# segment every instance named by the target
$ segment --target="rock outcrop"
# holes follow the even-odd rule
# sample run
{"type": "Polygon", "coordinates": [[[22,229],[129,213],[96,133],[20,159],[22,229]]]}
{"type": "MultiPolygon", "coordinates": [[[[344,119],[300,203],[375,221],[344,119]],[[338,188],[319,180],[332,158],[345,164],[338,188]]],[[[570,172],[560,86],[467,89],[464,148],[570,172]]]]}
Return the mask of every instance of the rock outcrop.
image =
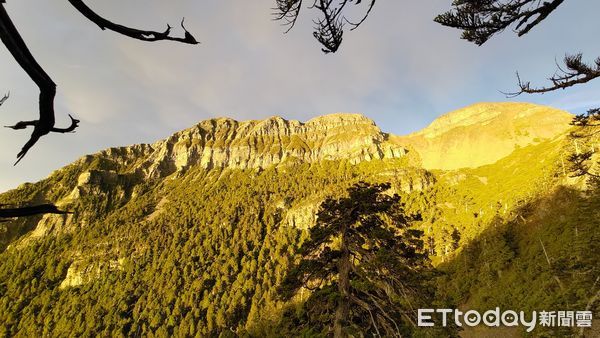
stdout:
{"type": "Polygon", "coordinates": [[[124,259],[120,258],[121,259],[105,261],[99,260],[88,262],[81,260],[76,260],[68,267],[67,274],[61,283],[59,287],[61,289],[80,286],[96,279],[100,278],[108,272],[116,270],[121,270],[123,265],[124,259]]]}

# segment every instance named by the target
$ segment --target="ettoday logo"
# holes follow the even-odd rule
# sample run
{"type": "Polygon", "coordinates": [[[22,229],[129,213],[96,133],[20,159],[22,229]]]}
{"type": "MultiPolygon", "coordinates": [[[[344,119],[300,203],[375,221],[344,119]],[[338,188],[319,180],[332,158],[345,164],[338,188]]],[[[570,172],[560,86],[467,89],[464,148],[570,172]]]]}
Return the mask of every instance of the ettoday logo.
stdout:
{"type": "Polygon", "coordinates": [[[465,312],[455,309],[418,309],[418,320],[417,325],[421,327],[432,327],[438,325],[446,327],[451,320],[457,327],[485,325],[489,327],[498,327],[502,325],[507,327],[522,326],[526,327],[527,332],[533,331],[537,325],[548,327],[591,327],[592,323],[592,311],[539,311],[541,312],[534,311],[528,315],[523,311],[518,312],[511,310],[501,311],[499,307],[494,308],[496,309],[486,311],[482,314],[475,310],[470,310],[465,312]],[[433,318],[435,314],[441,315],[441,323],[436,323],[433,318]]]}

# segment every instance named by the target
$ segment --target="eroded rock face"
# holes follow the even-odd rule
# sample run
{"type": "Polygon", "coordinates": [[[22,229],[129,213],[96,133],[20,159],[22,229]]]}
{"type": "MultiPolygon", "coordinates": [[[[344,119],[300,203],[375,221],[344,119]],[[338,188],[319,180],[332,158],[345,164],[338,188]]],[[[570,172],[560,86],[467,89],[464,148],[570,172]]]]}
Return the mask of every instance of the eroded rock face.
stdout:
{"type": "MultiPolygon", "coordinates": [[[[28,240],[86,227],[102,213],[124,205],[149,189],[146,185],[155,186],[166,178],[173,179],[184,177],[190,168],[202,168],[208,170],[224,168],[239,169],[253,169],[277,166],[284,168],[289,163],[311,163],[329,160],[347,160],[351,163],[381,159],[405,158],[401,164],[391,170],[376,165],[372,175],[385,176],[384,181],[395,182],[396,192],[411,192],[425,189],[435,183],[435,178],[427,169],[452,169],[477,166],[492,163],[510,154],[515,148],[565,134],[572,116],[565,112],[547,107],[520,103],[486,103],[471,106],[442,116],[422,131],[406,136],[396,136],[384,133],[370,119],[358,114],[334,114],[319,117],[303,122],[275,117],[258,121],[237,121],[226,118],[209,119],[155,143],[108,149],[96,154],[83,157],[74,163],[52,174],[50,178],[57,178],[54,187],[37,184],[22,185],[19,189],[24,191],[39,185],[38,199],[54,203],[65,210],[77,211],[75,215],[47,215],[34,224],[24,224],[29,232],[28,240]],[[402,172],[404,167],[424,167],[423,171],[412,176],[402,172]],[[83,212],[76,210],[82,203],[86,205],[83,212]]],[[[314,206],[319,202],[311,201],[312,206],[302,205],[286,206],[294,209],[286,216],[288,225],[305,227],[314,222],[314,206]]],[[[486,178],[479,178],[485,184],[486,178]]]]}
{"type": "Polygon", "coordinates": [[[122,166],[139,169],[145,178],[158,178],[185,171],[190,167],[198,165],[206,169],[221,168],[263,168],[284,163],[288,160],[306,162],[346,159],[354,163],[379,159],[398,158],[407,155],[407,149],[414,149],[424,168],[449,170],[466,167],[475,167],[493,163],[511,153],[515,148],[554,138],[567,132],[572,117],[569,113],[548,107],[525,103],[479,103],[441,116],[423,130],[406,136],[396,136],[383,133],[370,119],[358,114],[335,114],[318,117],[304,123],[279,117],[273,117],[265,120],[239,122],[225,117],[203,121],[193,127],[175,134],[167,139],[154,144],[110,149],[99,154],[122,166]]]}
{"type": "Polygon", "coordinates": [[[286,214],[284,223],[288,226],[293,227],[300,229],[307,229],[315,225],[317,217],[318,207],[319,209],[320,202],[318,203],[313,201],[313,202],[304,203],[296,207],[290,208],[286,214]]]}
{"type": "Polygon", "coordinates": [[[72,215],[62,215],[46,214],[48,215],[43,215],[42,219],[38,222],[36,227],[31,234],[32,238],[42,237],[50,233],[58,233],[66,231],[65,227],[69,224],[72,215]]]}
{"type": "Polygon", "coordinates": [[[225,118],[206,120],[191,128],[177,133],[167,139],[148,146],[139,146],[107,150],[99,154],[121,164],[131,164],[136,161],[127,158],[133,154],[144,157],[136,165],[148,179],[164,177],[176,172],[182,172],[191,167],[198,165],[206,169],[221,168],[262,168],[283,163],[287,160],[306,162],[347,159],[354,163],[376,159],[391,158],[399,158],[406,154],[404,147],[388,141],[388,136],[377,127],[372,120],[358,114],[333,114],[313,119],[305,123],[293,120],[288,121],[280,117],[274,117],[260,121],[248,121],[240,122],[225,118]]]}
{"type": "Polygon", "coordinates": [[[63,289],[71,287],[76,287],[90,282],[101,277],[108,272],[122,269],[124,259],[105,261],[84,262],[83,260],[76,260],[68,268],[66,277],[61,283],[59,287],[63,289]]]}
{"type": "MultiPolygon", "coordinates": [[[[43,196],[44,192],[40,191],[40,200],[46,199],[65,210],[75,211],[74,215],[46,215],[38,222],[28,225],[31,230],[24,239],[24,243],[49,235],[74,231],[85,227],[112,208],[121,207],[137,197],[145,182],[156,180],[153,184],[168,177],[174,179],[184,176],[189,169],[198,167],[208,170],[225,168],[236,169],[253,169],[297,163],[309,163],[330,160],[347,160],[353,163],[378,159],[394,159],[403,157],[408,153],[404,147],[389,141],[389,135],[381,131],[372,120],[358,114],[333,114],[315,118],[304,123],[279,117],[272,117],[265,120],[241,121],[225,118],[205,120],[192,127],[153,144],[143,144],[117,148],[110,148],[93,155],[84,156],[71,165],[53,173],[50,177],[59,177],[59,185],[70,187],[64,192],[49,194],[53,197],[43,196]]],[[[299,219],[298,223],[311,223],[299,219]]]]}

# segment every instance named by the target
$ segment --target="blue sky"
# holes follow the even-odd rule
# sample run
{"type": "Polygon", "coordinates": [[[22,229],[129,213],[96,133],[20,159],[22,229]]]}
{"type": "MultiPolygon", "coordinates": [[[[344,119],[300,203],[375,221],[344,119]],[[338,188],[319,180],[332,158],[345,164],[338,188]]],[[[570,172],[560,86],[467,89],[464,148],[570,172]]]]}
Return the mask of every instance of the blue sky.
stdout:
{"type": "MultiPolygon", "coordinates": [[[[318,115],[337,112],[360,112],[375,120],[384,131],[405,134],[423,128],[439,115],[473,103],[485,101],[525,101],[549,105],[576,113],[600,105],[600,80],[560,92],[507,99],[500,92],[516,89],[516,70],[526,79],[540,84],[555,71],[555,60],[561,60],[566,52],[582,52],[591,61],[600,54],[596,33],[599,27],[595,16],[600,10],[600,2],[567,1],[555,13],[522,39],[508,31],[480,47],[459,39],[460,32],[433,23],[434,16],[449,8],[451,1],[430,0],[378,1],[372,15],[362,27],[346,34],[341,50],[337,54],[324,55],[311,35],[313,12],[305,8],[296,28],[285,36],[279,23],[271,20],[272,0],[241,1],[225,0],[127,0],[86,1],[95,10],[113,21],[140,28],[162,30],[168,22],[175,26],[185,15],[187,27],[203,44],[194,46],[166,42],[146,43],[101,30],[78,13],[66,1],[40,0],[10,0],[5,5],[33,54],[58,85],[56,109],[58,125],[68,124],[67,114],[71,113],[82,121],[77,133],[49,135],[36,145],[16,168],[12,166],[16,155],[31,132],[0,129],[0,192],[28,181],[36,181],[80,157],[109,147],[156,141],[207,118],[225,116],[241,120],[260,119],[275,115],[290,119],[306,120],[318,115]]],[[[37,89],[4,47],[0,45],[0,93],[11,90],[11,97],[0,109],[0,125],[37,118],[37,89]]]]}

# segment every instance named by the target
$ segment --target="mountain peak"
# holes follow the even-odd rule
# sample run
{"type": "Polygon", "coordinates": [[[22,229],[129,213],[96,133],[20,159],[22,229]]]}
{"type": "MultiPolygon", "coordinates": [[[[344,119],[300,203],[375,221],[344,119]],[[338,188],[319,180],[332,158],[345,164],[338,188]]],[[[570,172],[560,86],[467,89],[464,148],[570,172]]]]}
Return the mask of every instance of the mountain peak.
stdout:
{"type": "Polygon", "coordinates": [[[439,136],[455,128],[477,125],[486,125],[492,122],[496,123],[500,120],[524,120],[528,118],[540,118],[564,120],[573,118],[570,114],[564,111],[544,106],[529,103],[513,102],[483,102],[470,105],[466,107],[444,114],[437,118],[428,126],[413,135],[422,135],[427,138],[431,138],[439,136]]]}
{"type": "Polygon", "coordinates": [[[421,156],[424,167],[432,169],[456,169],[464,167],[475,167],[492,163],[508,155],[517,147],[525,146],[546,139],[551,139],[561,134],[570,128],[571,114],[561,110],[545,106],[528,103],[512,102],[486,102],[471,105],[451,112],[439,117],[428,126],[422,130],[400,138],[403,143],[413,145],[421,156]]]}
{"type": "Polygon", "coordinates": [[[316,117],[306,122],[307,125],[329,125],[338,126],[343,125],[366,124],[375,126],[375,122],[369,118],[361,114],[355,113],[333,113],[335,114],[330,114],[316,117]]]}
{"type": "Polygon", "coordinates": [[[262,120],[239,121],[224,117],[205,120],[156,143],[108,149],[94,155],[85,156],[77,162],[95,170],[137,174],[145,178],[159,178],[184,172],[193,167],[208,169],[219,168],[233,168],[242,169],[261,168],[293,162],[312,163],[327,160],[347,160],[353,163],[378,159],[391,159],[403,157],[411,150],[412,160],[420,157],[424,169],[455,169],[465,167],[475,167],[492,163],[510,154],[515,148],[558,136],[569,128],[570,114],[553,108],[524,103],[478,103],[441,116],[421,131],[405,136],[395,136],[382,132],[372,120],[360,114],[338,113],[316,117],[305,122],[275,116],[262,120]]]}

